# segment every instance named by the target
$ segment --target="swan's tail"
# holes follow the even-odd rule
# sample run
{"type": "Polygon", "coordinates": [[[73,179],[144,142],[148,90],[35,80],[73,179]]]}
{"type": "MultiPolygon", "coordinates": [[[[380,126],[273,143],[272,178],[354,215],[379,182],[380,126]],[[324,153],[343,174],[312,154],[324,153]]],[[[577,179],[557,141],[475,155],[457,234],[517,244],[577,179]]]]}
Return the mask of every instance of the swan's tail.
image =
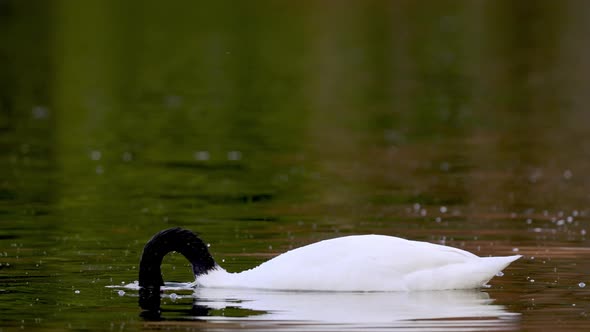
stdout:
{"type": "Polygon", "coordinates": [[[481,276],[480,286],[486,285],[493,277],[498,275],[507,267],[513,262],[522,257],[522,255],[512,255],[514,256],[492,257],[481,257],[481,263],[475,267],[473,272],[475,277],[481,276]]]}
{"type": "Polygon", "coordinates": [[[418,271],[406,277],[407,288],[410,290],[430,290],[435,289],[439,290],[462,289],[474,289],[484,287],[493,277],[497,275],[511,263],[521,257],[519,254],[514,256],[498,257],[476,257],[465,262],[447,265],[442,266],[433,270],[423,271],[418,271]]]}
{"type": "Polygon", "coordinates": [[[514,256],[492,257],[482,257],[486,264],[490,266],[490,269],[492,269],[496,271],[496,273],[500,272],[513,262],[522,257],[522,255],[512,255],[514,256]]]}

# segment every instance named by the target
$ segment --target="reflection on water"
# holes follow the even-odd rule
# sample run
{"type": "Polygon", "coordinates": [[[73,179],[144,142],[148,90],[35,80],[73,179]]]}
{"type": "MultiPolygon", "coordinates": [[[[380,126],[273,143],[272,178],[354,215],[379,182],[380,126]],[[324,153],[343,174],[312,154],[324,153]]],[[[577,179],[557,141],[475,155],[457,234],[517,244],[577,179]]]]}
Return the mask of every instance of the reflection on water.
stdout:
{"type": "Polygon", "coordinates": [[[284,292],[245,290],[200,288],[195,291],[195,304],[208,307],[212,309],[223,309],[229,307],[266,312],[266,314],[252,316],[256,319],[295,321],[311,321],[327,323],[360,324],[369,323],[389,323],[395,321],[437,319],[482,318],[503,318],[516,316],[507,312],[503,306],[493,305],[487,293],[478,291],[403,292],[346,293],[334,292],[284,292]]]}
{"type": "MultiPolygon", "coordinates": [[[[504,305],[494,304],[488,293],[476,290],[401,292],[309,292],[275,291],[247,289],[197,288],[192,295],[178,295],[178,293],[193,291],[192,284],[166,283],[164,301],[169,303],[192,298],[192,309],[182,310],[183,316],[173,318],[167,317],[168,312],[164,309],[161,315],[147,314],[142,315],[148,320],[200,320],[220,322],[245,323],[257,325],[266,325],[280,330],[313,325],[323,330],[332,329],[361,330],[365,328],[409,328],[419,330],[430,330],[434,329],[442,331],[491,329],[496,330],[514,329],[518,327],[520,314],[509,312],[504,305]]],[[[130,284],[125,287],[110,286],[110,287],[137,290],[137,284],[130,284]]],[[[174,308],[177,312],[182,305],[176,304],[174,308]]]]}

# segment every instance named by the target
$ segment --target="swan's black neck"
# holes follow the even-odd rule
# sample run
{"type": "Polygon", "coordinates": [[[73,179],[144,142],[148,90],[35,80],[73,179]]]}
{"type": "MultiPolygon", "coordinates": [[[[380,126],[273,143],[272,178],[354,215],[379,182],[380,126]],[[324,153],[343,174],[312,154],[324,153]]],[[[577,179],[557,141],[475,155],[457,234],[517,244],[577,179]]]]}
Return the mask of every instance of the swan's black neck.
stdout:
{"type": "Polygon", "coordinates": [[[173,251],[179,252],[183,255],[190,261],[195,277],[206,273],[214,269],[216,264],[213,258],[210,254],[205,243],[195,235],[192,231],[180,228],[172,228],[161,231],[153,236],[144,247],[140,262],[139,273],[139,280],[140,292],[159,297],[160,286],[164,285],[161,270],[161,264],[164,256],[173,251]]]}

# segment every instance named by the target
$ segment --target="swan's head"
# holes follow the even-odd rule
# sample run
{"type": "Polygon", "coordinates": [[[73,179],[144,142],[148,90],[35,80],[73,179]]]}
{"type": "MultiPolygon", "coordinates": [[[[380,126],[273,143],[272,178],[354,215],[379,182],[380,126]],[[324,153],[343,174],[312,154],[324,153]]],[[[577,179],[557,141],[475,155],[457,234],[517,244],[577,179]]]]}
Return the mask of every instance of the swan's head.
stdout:
{"type": "Polygon", "coordinates": [[[192,265],[192,269],[195,277],[206,273],[212,270],[216,267],[216,263],[210,254],[205,243],[195,234],[192,231],[180,228],[170,228],[162,231],[154,235],[146,244],[143,250],[140,262],[139,275],[140,297],[140,305],[143,309],[150,310],[158,310],[160,302],[160,287],[164,284],[161,272],[161,264],[164,256],[173,251],[179,252],[187,258],[192,265]]]}

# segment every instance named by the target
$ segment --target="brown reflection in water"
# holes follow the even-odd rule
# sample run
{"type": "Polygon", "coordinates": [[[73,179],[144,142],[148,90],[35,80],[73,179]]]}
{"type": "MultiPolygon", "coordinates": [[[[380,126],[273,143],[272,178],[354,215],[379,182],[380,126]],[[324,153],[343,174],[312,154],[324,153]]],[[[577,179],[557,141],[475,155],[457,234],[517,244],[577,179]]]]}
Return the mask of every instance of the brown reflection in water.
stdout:
{"type": "Polygon", "coordinates": [[[486,171],[496,170],[496,175],[484,181],[485,191],[475,190],[472,194],[488,204],[503,204],[505,208],[516,211],[541,205],[554,206],[554,194],[561,189],[561,172],[566,170],[558,156],[559,147],[554,144],[555,136],[559,135],[562,98],[557,89],[559,82],[556,75],[557,55],[560,47],[558,36],[563,32],[564,18],[559,6],[549,2],[490,2],[486,7],[487,14],[483,18],[486,24],[483,35],[487,43],[482,45],[480,73],[482,79],[477,80],[483,118],[496,124],[499,129],[492,133],[483,131],[483,142],[475,154],[481,167],[478,178],[485,178],[486,171]]]}
{"type": "Polygon", "coordinates": [[[310,36],[309,47],[310,64],[306,94],[309,102],[308,139],[304,154],[315,173],[307,184],[309,212],[336,215],[343,221],[362,214],[349,208],[362,206],[388,209],[392,205],[410,205],[416,202],[436,208],[441,205],[454,205],[473,214],[521,212],[525,210],[580,208],[588,200],[583,191],[585,180],[577,176],[589,167],[586,159],[577,157],[575,137],[561,134],[570,127],[563,121],[580,111],[565,107],[574,98],[568,89],[573,84],[563,80],[563,55],[573,52],[561,39],[574,24],[567,20],[567,7],[549,1],[521,3],[484,1],[463,3],[456,6],[451,2],[437,3],[437,10],[425,13],[419,6],[406,2],[384,5],[374,11],[374,3],[334,6],[328,2],[316,5],[309,19],[310,31],[320,31],[310,36]]]}

